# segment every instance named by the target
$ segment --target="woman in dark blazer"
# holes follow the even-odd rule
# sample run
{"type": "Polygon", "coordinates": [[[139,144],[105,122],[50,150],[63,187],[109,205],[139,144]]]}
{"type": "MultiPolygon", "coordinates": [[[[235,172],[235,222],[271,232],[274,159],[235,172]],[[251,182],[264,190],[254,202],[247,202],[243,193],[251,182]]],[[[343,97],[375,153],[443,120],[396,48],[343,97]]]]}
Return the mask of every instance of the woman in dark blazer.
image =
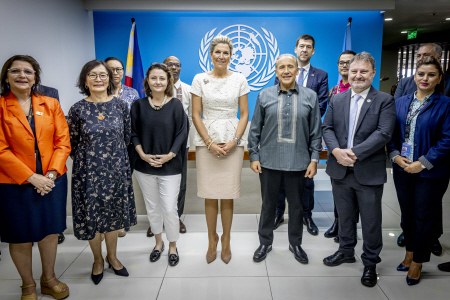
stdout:
{"type": "Polygon", "coordinates": [[[438,221],[442,213],[442,198],[448,187],[450,174],[450,98],[442,95],[444,88],[443,73],[441,65],[435,58],[430,56],[417,63],[417,69],[414,79],[417,85],[417,92],[396,99],[397,120],[393,138],[387,146],[390,157],[393,162],[393,177],[402,214],[406,246],[406,254],[402,263],[397,267],[398,271],[408,271],[406,279],[408,285],[419,284],[422,264],[429,261],[433,242],[437,239],[441,229],[438,221]]]}
{"type": "Polygon", "coordinates": [[[67,177],[66,161],[71,151],[68,126],[63,112],[57,100],[53,98],[42,96],[36,88],[40,82],[40,66],[34,58],[24,55],[16,55],[7,60],[1,71],[0,120],[0,231],[1,241],[9,243],[11,257],[22,279],[22,300],[37,300],[36,287],[32,271],[32,242],[38,242],[43,272],[41,279],[41,293],[51,295],[56,299],[63,299],[69,295],[69,287],[55,278],[54,268],[57,250],[58,234],[66,229],[67,177]]]}

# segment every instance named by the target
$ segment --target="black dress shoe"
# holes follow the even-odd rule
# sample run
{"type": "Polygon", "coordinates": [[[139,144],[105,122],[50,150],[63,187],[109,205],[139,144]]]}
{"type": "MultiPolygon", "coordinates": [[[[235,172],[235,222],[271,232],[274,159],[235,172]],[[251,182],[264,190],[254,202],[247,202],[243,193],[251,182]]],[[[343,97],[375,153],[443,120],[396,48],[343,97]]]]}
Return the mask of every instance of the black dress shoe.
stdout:
{"type": "Polygon", "coordinates": [[[168,262],[170,266],[175,266],[179,263],[179,259],[178,250],[176,249],[177,254],[169,254],[168,258],[168,262]]]}
{"type": "Polygon", "coordinates": [[[397,267],[397,271],[406,272],[404,271],[409,271],[409,267],[404,266],[402,263],[397,267]]]}
{"type": "Polygon", "coordinates": [[[324,257],[323,263],[328,266],[337,266],[342,264],[343,263],[352,263],[356,262],[356,260],[354,256],[346,256],[342,253],[338,251],[332,255],[325,258],[324,257]]]}
{"type": "Polygon", "coordinates": [[[339,240],[340,242],[339,237],[340,236],[336,236],[333,240],[334,240],[334,242],[339,244],[339,240]]]}
{"type": "Polygon", "coordinates": [[[438,269],[445,272],[450,272],[450,262],[445,262],[447,263],[443,263],[438,265],[438,269]]]}
{"type": "Polygon", "coordinates": [[[272,250],[272,245],[260,245],[254,253],[253,260],[256,262],[260,262],[264,260],[269,252],[272,250]]]}
{"type": "Polygon", "coordinates": [[[399,236],[397,240],[397,245],[400,247],[404,247],[406,244],[405,239],[403,231],[399,236]]]}
{"type": "Polygon", "coordinates": [[[130,276],[129,275],[129,274],[126,268],[122,265],[123,266],[122,269],[116,270],[109,262],[107,256],[106,258],[106,262],[108,263],[108,267],[112,269],[113,269],[113,270],[115,274],[116,275],[126,277],[130,276]]]}
{"type": "Polygon", "coordinates": [[[432,253],[436,256],[441,256],[441,255],[443,251],[442,247],[439,241],[440,240],[436,240],[435,244],[434,242],[432,248],[432,253]]]}
{"type": "Polygon", "coordinates": [[[297,261],[303,264],[308,264],[308,257],[306,253],[301,247],[302,246],[295,246],[289,245],[289,249],[293,254],[294,252],[294,256],[297,261]]]}
{"type": "Polygon", "coordinates": [[[337,237],[338,235],[338,230],[339,226],[338,223],[338,219],[336,218],[332,225],[324,234],[324,235],[326,238],[330,238],[337,237]]]}
{"type": "Polygon", "coordinates": [[[284,224],[284,213],[279,213],[281,214],[277,214],[275,219],[274,226],[274,230],[276,230],[283,222],[284,224]]]}
{"type": "Polygon", "coordinates": [[[164,250],[164,242],[162,245],[161,251],[157,250],[155,250],[156,246],[154,248],[150,255],[150,260],[151,262],[155,262],[159,260],[161,255],[164,250]]]}
{"type": "Polygon", "coordinates": [[[361,278],[361,283],[365,286],[370,287],[374,287],[377,283],[377,277],[376,268],[375,266],[371,267],[370,266],[366,266],[365,265],[363,274],[361,278]]]}
{"type": "Polygon", "coordinates": [[[151,229],[151,227],[150,225],[147,231],[147,237],[153,237],[154,235],[151,229]]]}
{"type": "Polygon", "coordinates": [[[95,263],[94,263],[92,268],[91,277],[91,278],[95,285],[98,285],[102,279],[103,277],[103,270],[102,273],[95,275],[93,274],[94,268],[95,263]]]}
{"type": "Polygon", "coordinates": [[[311,217],[306,217],[308,218],[303,218],[303,222],[305,226],[306,224],[307,231],[312,235],[318,235],[319,231],[318,228],[311,217]]]}
{"type": "Polygon", "coordinates": [[[179,233],[184,234],[187,232],[185,224],[180,220],[179,221],[179,233]]]}
{"type": "Polygon", "coordinates": [[[58,244],[62,244],[65,240],[65,237],[63,233],[59,233],[58,236],[58,244]]]}

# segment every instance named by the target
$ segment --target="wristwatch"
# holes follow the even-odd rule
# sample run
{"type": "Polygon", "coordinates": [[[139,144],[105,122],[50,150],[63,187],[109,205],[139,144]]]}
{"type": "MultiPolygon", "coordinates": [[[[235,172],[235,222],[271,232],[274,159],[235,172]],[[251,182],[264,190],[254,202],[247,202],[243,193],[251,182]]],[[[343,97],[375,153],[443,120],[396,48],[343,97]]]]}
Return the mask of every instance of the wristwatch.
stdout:
{"type": "Polygon", "coordinates": [[[425,169],[427,167],[421,163],[422,170],[423,169],[425,169]]]}
{"type": "Polygon", "coordinates": [[[239,139],[236,135],[233,139],[236,144],[236,146],[239,146],[240,144],[240,137],[239,139]]]}
{"type": "Polygon", "coordinates": [[[49,173],[48,176],[48,178],[54,180],[54,176],[53,173],[49,173]]]}

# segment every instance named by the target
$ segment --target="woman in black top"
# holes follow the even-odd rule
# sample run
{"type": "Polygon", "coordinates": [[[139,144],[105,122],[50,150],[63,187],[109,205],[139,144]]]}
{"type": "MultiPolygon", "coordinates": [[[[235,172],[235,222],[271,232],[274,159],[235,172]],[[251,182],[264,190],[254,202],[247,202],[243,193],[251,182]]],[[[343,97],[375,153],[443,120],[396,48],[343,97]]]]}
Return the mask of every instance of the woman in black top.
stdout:
{"type": "Polygon", "coordinates": [[[131,107],[132,131],[132,142],[139,156],[135,162],[135,174],[142,191],[151,227],[155,235],[156,244],[150,256],[151,263],[157,261],[164,250],[164,244],[162,238],[163,223],[166,231],[166,236],[169,241],[169,265],[174,266],[178,264],[179,258],[176,245],[179,235],[179,219],[177,211],[177,202],[180,186],[182,167],[182,160],[181,149],[186,147],[188,132],[188,121],[181,102],[176,98],[172,98],[173,92],[173,76],[165,64],[153,63],[147,71],[144,84],[147,97],[136,100],[131,107]]]}

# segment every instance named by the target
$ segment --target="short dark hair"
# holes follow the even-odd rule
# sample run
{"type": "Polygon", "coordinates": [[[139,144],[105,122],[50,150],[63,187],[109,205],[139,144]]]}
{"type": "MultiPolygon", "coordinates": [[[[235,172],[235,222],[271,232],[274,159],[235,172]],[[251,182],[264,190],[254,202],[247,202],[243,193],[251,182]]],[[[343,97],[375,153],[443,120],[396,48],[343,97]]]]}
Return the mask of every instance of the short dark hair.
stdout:
{"type": "Polygon", "coordinates": [[[41,80],[40,78],[41,70],[39,64],[33,57],[26,55],[15,55],[8,59],[4,64],[1,71],[0,80],[1,91],[0,96],[6,96],[10,94],[10,90],[6,81],[8,69],[10,68],[14,61],[22,61],[30,63],[32,67],[35,72],[35,83],[31,89],[31,94],[35,96],[41,95],[36,87],[40,84],[41,80]]]}
{"type": "Polygon", "coordinates": [[[346,54],[350,54],[354,56],[356,55],[356,52],[355,52],[351,50],[347,50],[343,51],[340,55],[338,59],[338,63],[339,61],[341,56],[346,54]]]}
{"type": "Polygon", "coordinates": [[[146,72],[146,75],[144,79],[144,89],[147,97],[153,98],[151,90],[148,82],[148,78],[152,69],[159,69],[163,70],[166,74],[167,75],[168,83],[164,94],[171,98],[173,95],[174,84],[173,80],[173,76],[171,72],[165,64],[157,63],[152,63],[152,64],[148,69],[146,72]]]}
{"type": "Polygon", "coordinates": [[[107,63],[108,61],[112,61],[114,60],[120,62],[123,68],[125,68],[123,62],[119,59],[115,57],[109,57],[105,59],[104,62],[107,63]]]}
{"type": "Polygon", "coordinates": [[[435,66],[439,73],[439,76],[442,76],[440,83],[436,84],[435,91],[436,91],[443,95],[445,94],[445,86],[444,73],[442,67],[442,66],[438,60],[433,56],[428,56],[418,62],[416,68],[416,73],[417,75],[417,70],[422,66],[427,65],[431,65],[435,66]]]}
{"type": "Polygon", "coordinates": [[[296,43],[296,47],[297,47],[299,42],[301,39],[306,40],[312,40],[312,46],[314,50],[315,48],[315,41],[313,37],[311,35],[307,34],[305,34],[301,35],[297,40],[296,43]]]}
{"type": "Polygon", "coordinates": [[[113,74],[110,68],[106,63],[106,62],[96,59],[91,61],[90,61],[84,65],[82,69],[78,78],[76,86],[80,89],[80,94],[83,94],[87,96],[90,96],[90,91],[86,86],[86,81],[87,77],[91,70],[100,65],[104,66],[108,74],[108,79],[109,83],[108,85],[107,92],[108,96],[113,94],[113,93],[116,89],[116,84],[109,78],[112,78],[113,74]]]}

